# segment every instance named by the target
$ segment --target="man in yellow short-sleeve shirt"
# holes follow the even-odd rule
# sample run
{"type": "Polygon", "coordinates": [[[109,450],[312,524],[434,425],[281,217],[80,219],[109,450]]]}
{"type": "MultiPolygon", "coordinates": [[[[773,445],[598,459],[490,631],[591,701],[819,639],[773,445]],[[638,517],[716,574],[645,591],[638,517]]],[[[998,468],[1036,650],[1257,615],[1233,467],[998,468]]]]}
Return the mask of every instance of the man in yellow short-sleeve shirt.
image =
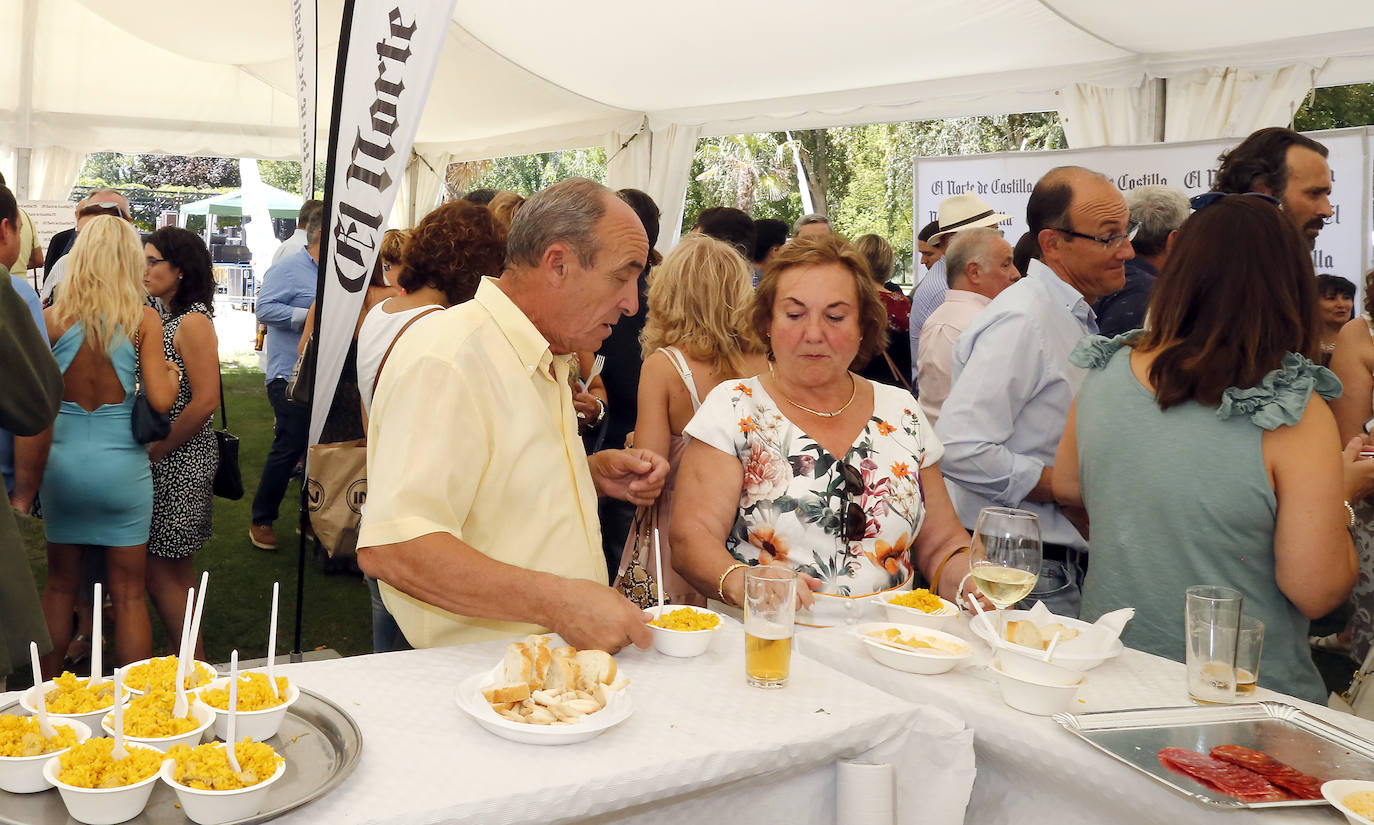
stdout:
{"type": "Polygon", "coordinates": [[[608,189],[583,178],[558,183],[530,198],[513,220],[508,239],[507,266],[499,278],[483,280],[473,300],[417,321],[394,345],[377,385],[368,434],[368,495],[359,540],[358,561],[364,571],[379,580],[384,602],[412,646],[423,647],[468,643],[552,629],[574,646],[615,651],[632,642],[645,648],[652,642],[645,615],[607,584],[596,505],[598,492],[644,506],[656,500],[668,469],[666,460],[646,450],[605,450],[588,457],[578,436],[565,354],[597,349],[619,318],[637,311],[637,280],[648,254],[647,238],[637,215],[608,189]]]}

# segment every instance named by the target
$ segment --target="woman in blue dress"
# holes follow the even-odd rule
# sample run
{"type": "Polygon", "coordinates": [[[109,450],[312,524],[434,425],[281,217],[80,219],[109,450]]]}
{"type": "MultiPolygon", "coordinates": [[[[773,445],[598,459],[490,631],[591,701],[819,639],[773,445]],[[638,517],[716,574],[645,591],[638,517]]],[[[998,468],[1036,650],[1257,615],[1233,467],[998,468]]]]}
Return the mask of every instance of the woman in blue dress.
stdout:
{"type": "Polygon", "coordinates": [[[64,380],[63,402],[52,430],[52,441],[40,490],[48,549],[48,577],[41,601],[54,646],[43,668],[55,673],[71,635],[74,602],[90,594],[79,593],[82,545],[105,546],[108,565],[110,598],[114,607],[116,654],[120,664],[151,656],[151,627],[145,601],[145,555],[152,509],[152,481],[147,451],[133,439],[131,419],[139,367],[150,406],[165,414],[176,397],[179,375],[175,365],[164,359],[162,326],[158,313],[144,304],[144,255],[134,228],[121,218],[100,216],[85,224],[70,255],[68,274],[53,306],[44,312],[50,341],[64,380]]]}

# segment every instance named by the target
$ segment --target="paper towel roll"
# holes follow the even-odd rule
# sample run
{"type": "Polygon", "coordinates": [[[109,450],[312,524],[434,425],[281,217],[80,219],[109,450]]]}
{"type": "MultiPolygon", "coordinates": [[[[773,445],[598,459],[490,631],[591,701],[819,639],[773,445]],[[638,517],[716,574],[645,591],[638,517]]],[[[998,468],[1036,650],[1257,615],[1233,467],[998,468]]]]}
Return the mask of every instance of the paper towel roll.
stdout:
{"type": "Polygon", "coordinates": [[[876,764],[842,760],[836,763],[836,825],[894,825],[895,819],[893,774],[891,765],[886,763],[876,764]]]}

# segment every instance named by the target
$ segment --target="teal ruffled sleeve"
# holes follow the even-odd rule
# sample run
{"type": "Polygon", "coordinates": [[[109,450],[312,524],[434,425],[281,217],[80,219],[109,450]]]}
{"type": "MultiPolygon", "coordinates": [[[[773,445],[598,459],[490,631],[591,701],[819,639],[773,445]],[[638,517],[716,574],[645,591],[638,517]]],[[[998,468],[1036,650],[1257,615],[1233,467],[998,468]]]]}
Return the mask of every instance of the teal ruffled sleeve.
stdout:
{"type": "Polygon", "coordinates": [[[1217,413],[1218,418],[1224,420],[1239,416],[1246,416],[1256,425],[1266,430],[1273,430],[1281,426],[1290,426],[1299,422],[1313,391],[1329,401],[1342,394],[1342,384],[1329,369],[1317,365],[1299,354],[1288,353],[1279,368],[1267,374],[1257,386],[1245,389],[1231,388],[1224,392],[1217,413]]]}
{"type": "Polygon", "coordinates": [[[1077,344],[1069,357],[1070,362],[1076,366],[1088,369],[1099,369],[1104,368],[1116,352],[1142,334],[1144,330],[1133,330],[1110,338],[1100,335],[1086,335],[1077,344]]]}

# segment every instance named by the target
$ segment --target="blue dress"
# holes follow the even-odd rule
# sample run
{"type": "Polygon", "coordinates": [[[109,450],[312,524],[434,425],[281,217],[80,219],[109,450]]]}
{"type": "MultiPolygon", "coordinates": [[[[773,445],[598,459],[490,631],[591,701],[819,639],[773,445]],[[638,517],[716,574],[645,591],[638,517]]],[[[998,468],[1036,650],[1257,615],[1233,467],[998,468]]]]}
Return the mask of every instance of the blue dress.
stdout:
{"type": "MultiPolygon", "coordinates": [[[[117,343],[108,356],[125,391],[124,401],[88,411],[75,402],[63,400],[53,428],[53,440],[40,490],[47,541],[54,543],[101,545],[111,547],[133,546],[147,543],[152,512],[153,490],[149,459],[144,446],[134,441],[131,425],[137,357],[132,343],[117,331],[117,343]]],[[[83,324],[76,323],[52,346],[59,368],[65,373],[85,341],[83,324]]]]}

